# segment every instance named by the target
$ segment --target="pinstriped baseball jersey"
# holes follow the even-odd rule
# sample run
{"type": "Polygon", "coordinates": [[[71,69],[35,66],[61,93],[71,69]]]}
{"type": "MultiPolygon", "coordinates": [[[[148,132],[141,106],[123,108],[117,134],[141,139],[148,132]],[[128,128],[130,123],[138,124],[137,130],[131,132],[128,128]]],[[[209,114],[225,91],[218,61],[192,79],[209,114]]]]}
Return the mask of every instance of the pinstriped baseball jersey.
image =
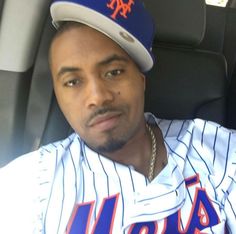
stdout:
{"type": "Polygon", "coordinates": [[[0,226],[0,233],[43,233],[52,234],[56,233],[81,234],[89,233],[99,234],[104,233],[123,234],[144,234],[165,233],[169,234],[186,233],[192,234],[203,233],[225,233],[227,228],[228,233],[236,233],[236,183],[235,179],[236,165],[236,131],[228,130],[214,123],[198,119],[185,121],[170,121],[157,119],[149,113],[144,115],[149,123],[158,125],[162,132],[168,155],[168,164],[150,184],[146,177],[136,171],[132,166],[122,165],[98,154],[87,147],[77,134],[73,134],[65,140],[43,147],[37,151],[29,154],[18,159],[0,171],[0,186],[4,189],[4,193],[0,195],[1,199],[0,221],[4,220],[4,224],[0,226]],[[9,178],[6,184],[4,178],[9,178]]]}

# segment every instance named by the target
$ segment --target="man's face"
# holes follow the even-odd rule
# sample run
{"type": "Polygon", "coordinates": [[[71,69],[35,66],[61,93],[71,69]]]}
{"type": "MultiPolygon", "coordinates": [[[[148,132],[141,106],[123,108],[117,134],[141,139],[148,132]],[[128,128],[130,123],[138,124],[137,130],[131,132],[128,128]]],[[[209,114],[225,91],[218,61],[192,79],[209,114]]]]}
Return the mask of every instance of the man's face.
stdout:
{"type": "Polygon", "coordinates": [[[97,31],[86,26],[73,27],[63,32],[54,39],[51,48],[51,68],[55,92],[59,105],[68,121],[72,127],[89,146],[98,152],[103,153],[113,152],[120,149],[138,133],[140,128],[140,124],[144,121],[144,102],[145,78],[136,65],[122,48],[110,39],[97,31]]]}

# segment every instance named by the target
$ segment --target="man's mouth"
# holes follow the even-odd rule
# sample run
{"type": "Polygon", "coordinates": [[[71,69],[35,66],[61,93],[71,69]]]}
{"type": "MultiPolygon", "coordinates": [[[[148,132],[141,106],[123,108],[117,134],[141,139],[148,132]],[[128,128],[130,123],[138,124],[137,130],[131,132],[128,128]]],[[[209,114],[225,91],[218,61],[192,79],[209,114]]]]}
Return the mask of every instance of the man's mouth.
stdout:
{"type": "Polygon", "coordinates": [[[97,129],[99,131],[104,131],[109,130],[115,127],[120,118],[121,114],[121,112],[115,111],[110,111],[112,112],[107,112],[104,114],[100,114],[93,118],[89,121],[88,125],[90,128],[97,129]]]}

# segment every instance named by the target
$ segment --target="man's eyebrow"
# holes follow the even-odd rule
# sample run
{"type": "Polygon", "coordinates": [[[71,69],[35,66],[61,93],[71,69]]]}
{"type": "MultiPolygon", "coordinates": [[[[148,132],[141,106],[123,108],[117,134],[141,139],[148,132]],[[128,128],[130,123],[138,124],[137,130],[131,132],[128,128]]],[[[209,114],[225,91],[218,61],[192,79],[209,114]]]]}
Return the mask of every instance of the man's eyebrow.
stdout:
{"type": "Polygon", "coordinates": [[[99,66],[107,65],[115,61],[121,61],[128,62],[128,58],[124,57],[126,56],[122,56],[114,54],[110,56],[99,62],[98,65],[99,66]]]}
{"type": "Polygon", "coordinates": [[[82,69],[75,67],[70,67],[64,66],[66,67],[61,67],[58,73],[57,72],[57,77],[58,79],[63,75],[67,73],[76,72],[80,71],[82,69]]]}

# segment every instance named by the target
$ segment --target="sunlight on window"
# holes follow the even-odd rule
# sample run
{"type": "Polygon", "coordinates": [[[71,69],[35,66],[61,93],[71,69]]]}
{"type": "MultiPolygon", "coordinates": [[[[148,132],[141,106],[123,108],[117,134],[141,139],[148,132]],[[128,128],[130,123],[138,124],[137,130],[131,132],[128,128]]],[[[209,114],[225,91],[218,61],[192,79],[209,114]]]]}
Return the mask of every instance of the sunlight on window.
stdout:
{"type": "Polygon", "coordinates": [[[220,6],[221,7],[225,7],[228,1],[229,0],[206,0],[206,3],[210,5],[220,6]]]}

